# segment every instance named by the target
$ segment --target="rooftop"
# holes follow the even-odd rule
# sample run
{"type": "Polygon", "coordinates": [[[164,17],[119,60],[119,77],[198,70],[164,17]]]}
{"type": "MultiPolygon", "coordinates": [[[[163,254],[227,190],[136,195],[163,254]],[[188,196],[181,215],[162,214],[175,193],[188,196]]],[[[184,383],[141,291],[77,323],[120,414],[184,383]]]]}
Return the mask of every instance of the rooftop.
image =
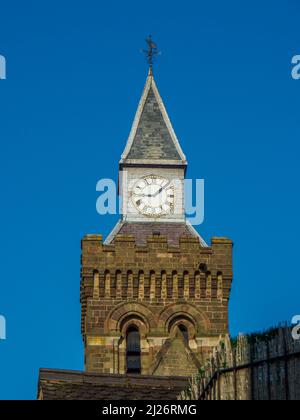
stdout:
{"type": "Polygon", "coordinates": [[[171,165],[186,165],[186,158],[181,148],[156,85],[152,73],[149,73],[145,87],[138,107],[131,131],[123,154],[120,163],[122,165],[155,163],[171,165]]]}
{"type": "Polygon", "coordinates": [[[186,388],[188,382],[188,378],[178,377],[170,377],[130,375],[96,374],[77,371],[70,371],[46,369],[41,369],[39,373],[38,398],[45,400],[147,400],[175,400],[181,391],[186,388]]]}

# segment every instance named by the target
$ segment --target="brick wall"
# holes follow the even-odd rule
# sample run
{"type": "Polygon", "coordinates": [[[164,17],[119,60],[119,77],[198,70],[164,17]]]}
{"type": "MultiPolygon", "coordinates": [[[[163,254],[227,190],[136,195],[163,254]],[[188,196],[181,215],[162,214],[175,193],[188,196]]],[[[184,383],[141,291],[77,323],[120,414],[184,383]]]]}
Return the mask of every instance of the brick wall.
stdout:
{"type": "Polygon", "coordinates": [[[82,311],[82,332],[85,345],[86,370],[90,372],[109,373],[126,373],[126,330],[133,324],[139,329],[141,340],[141,348],[142,374],[165,375],[177,374],[185,376],[191,373],[187,363],[182,363],[182,358],[193,361],[191,369],[195,371],[199,363],[203,362],[211,348],[218,344],[220,336],[224,336],[228,331],[228,306],[232,277],[232,242],[225,238],[213,238],[209,248],[200,247],[199,238],[181,238],[178,248],[169,246],[166,237],[156,236],[149,237],[146,246],[137,246],[134,237],[126,236],[117,236],[114,245],[104,245],[101,236],[88,235],[82,241],[81,297],[82,311]],[[188,332],[188,342],[183,353],[182,348],[183,342],[177,333],[179,325],[184,325],[188,332]],[[181,365],[186,366],[179,372],[175,359],[181,360],[181,365]]]}

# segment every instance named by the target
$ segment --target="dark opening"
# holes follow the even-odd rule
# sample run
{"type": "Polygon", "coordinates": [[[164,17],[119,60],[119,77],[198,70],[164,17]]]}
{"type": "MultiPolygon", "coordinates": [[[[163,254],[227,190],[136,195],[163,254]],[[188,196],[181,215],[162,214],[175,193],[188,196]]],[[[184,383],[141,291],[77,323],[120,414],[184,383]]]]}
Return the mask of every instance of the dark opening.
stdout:
{"type": "Polygon", "coordinates": [[[128,329],[126,339],[126,361],[127,373],[136,374],[141,374],[141,356],[140,337],[139,330],[133,326],[128,329]]]}
{"type": "Polygon", "coordinates": [[[199,268],[202,273],[206,273],[207,271],[207,265],[202,263],[199,265],[199,268]]]}
{"type": "Polygon", "coordinates": [[[185,342],[187,345],[189,341],[189,336],[187,327],[185,325],[181,324],[178,327],[182,334],[185,342]]]}

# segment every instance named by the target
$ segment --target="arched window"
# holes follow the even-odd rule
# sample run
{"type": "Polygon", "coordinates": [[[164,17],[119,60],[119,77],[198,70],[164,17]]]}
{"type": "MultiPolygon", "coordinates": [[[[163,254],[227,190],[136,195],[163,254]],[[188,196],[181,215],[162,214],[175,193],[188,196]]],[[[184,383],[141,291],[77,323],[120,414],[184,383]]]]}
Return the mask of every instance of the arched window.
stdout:
{"type": "Polygon", "coordinates": [[[139,331],[137,327],[133,326],[128,328],[126,338],[126,372],[133,374],[141,374],[141,357],[140,336],[139,331]]]}
{"type": "Polygon", "coordinates": [[[189,335],[188,330],[186,326],[182,324],[179,324],[178,327],[182,334],[185,342],[187,345],[189,342],[189,335]]]}

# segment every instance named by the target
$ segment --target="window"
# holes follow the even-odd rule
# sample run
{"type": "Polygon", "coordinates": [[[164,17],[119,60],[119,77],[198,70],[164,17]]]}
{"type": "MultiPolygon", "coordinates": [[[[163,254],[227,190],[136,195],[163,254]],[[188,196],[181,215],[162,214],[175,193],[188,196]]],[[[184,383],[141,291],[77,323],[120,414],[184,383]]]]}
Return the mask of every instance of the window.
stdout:
{"type": "Polygon", "coordinates": [[[137,327],[132,326],[127,330],[126,341],[126,368],[127,366],[126,372],[133,374],[141,374],[141,357],[140,336],[139,331],[137,327]]]}
{"type": "Polygon", "coordinates": [[[186,326],[182,324],[181,323],[178,327],[182,334],[184,339],[184,341],[188,346],[189,340],[189,335],[188,330],[186,326]]]}

